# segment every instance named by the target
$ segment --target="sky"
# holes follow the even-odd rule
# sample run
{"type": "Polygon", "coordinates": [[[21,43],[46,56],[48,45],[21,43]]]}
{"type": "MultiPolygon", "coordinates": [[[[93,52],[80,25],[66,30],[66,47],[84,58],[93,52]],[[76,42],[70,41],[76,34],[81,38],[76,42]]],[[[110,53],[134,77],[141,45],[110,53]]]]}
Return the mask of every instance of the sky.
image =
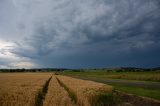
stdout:
{"type": "Polygon", "coordinates": [[[120,67],[142,67],[147,68],[160,66],[160,0],[0,0],[0,68],[43,68],[50,67],[61,68],[59,67],[68,68],[85,68],[120,67]]]}

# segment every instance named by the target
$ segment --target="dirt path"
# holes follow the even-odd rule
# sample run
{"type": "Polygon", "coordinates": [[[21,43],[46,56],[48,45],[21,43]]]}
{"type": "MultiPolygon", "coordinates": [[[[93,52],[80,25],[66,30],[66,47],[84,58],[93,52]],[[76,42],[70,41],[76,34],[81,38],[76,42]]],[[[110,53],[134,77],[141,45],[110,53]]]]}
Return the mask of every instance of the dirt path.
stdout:
{"type": "Polygon", "coordinates": [[[78,76],[71,76],[73,77],[82,79],[86,80],[90,80],[103,83],[110,84],[119,84],[128,86],[132,86],[145,88],[156,89],[160,89],[160,82],[151,82],[147,81],[149,82],[145,81],[141,81],[129,80],[113,79],[104,79],[92,77],[88,77],[78,76]]]}

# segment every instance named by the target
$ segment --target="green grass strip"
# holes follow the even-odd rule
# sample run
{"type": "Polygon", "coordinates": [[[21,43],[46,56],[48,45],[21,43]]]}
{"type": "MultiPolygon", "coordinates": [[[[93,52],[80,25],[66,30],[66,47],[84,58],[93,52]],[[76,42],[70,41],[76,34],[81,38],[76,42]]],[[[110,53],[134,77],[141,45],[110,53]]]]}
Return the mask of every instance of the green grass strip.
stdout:
{"type": "Polygon", "coordinates": [[[151,98],[155,99],[160,100],[160,90],[158,89],[149,89],[137,87],[129,86],[127,86],[115,84],[114,86],[117,90],[129,93],[138,95],[151,98]]]}

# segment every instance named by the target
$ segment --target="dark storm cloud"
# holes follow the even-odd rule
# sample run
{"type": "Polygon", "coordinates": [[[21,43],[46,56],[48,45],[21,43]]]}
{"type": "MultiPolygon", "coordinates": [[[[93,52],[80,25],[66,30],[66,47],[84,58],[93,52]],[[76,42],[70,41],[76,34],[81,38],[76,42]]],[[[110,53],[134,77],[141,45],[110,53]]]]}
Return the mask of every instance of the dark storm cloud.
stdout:
{"type": "Polygon", "coordinates": [[[14,36],[21,35],[21,37],[13,41],[16,45],[16,47],[9,51],[19,57],[24,57],[32,60],[32,62],[37,64],[41,67],[93,67],[116,66],[131,66],[150,67],[155,65],[160,65],[158,61],[160,58],[159,54],[160,52],[160,29],[160,4],[159,0],[98,0],[100,1],[94,0],[45,0],[47,1],[39,0],[29,0],[27,1],[23,0],[19,1],[17,0],[13,0],[14,5],[17,19],[10,19],[15,22],[17,31],[14,32],[14,36]]]}

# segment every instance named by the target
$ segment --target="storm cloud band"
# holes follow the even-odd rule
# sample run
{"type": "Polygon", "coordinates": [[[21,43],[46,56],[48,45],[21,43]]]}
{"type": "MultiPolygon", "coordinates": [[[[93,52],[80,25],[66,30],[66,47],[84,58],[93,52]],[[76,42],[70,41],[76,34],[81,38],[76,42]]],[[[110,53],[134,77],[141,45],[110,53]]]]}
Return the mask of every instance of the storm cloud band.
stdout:
{"type": "MultiPolygon", "coordinates": [[[[160,65],[160,55],[159,57],[160,49],[160,4],[159,0],[97,0],[44,0],[20,0],[0,0],[0,39],[4,41],[8,41],[14,43],[13,47],[6,51],[18,58],[19,59],[15,59],[8,61],[8,64],[12,64],[13,62],[20,63],[26,62],[35,65],[28,65],[34,67],[67,67],[71,68],[92,67],[132,66],[143,67],[152,67],[160,65]]],[[[5,61],[2,58],[0,61],[5,61]]]]}

